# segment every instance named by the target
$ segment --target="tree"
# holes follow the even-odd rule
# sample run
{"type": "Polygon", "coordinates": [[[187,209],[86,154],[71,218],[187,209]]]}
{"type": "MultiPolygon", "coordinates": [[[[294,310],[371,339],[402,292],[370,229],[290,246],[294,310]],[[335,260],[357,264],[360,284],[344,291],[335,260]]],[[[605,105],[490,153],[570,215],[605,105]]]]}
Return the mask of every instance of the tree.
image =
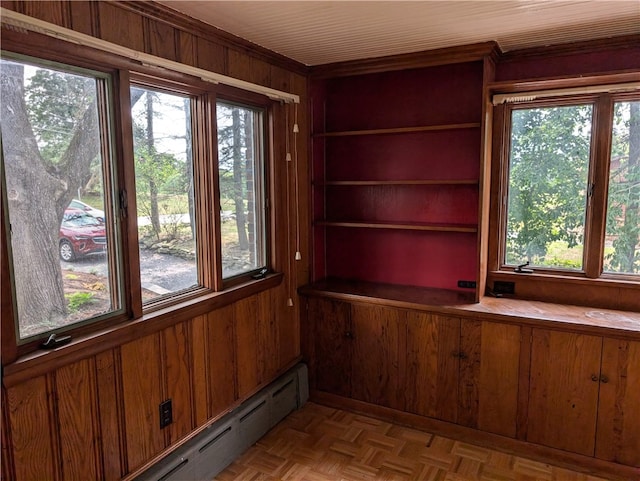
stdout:
{"type": "MultiPolygon", "coordinates": [[[[95,91],[91,96],[85,88],[67,90],[66,98],[72,106],[65,114],[65,104],[57,102],[69,76],[65,74],[46,72],[37,75],[34,90],[26,94],[23,64],[3,60],[0,83],[2,131],[5,172],[11,227],[16,294],[21,326],[27,326],[45,322],[58,323],[65,317],[67,312],[58,253],[58,231],[65,210],[77,190],[88,183],[91,173],[91,164],[100,152],[100,139],[95,91]],[[68,119],[58,132],[45,128],[57,115],[68,119]],[[29,111],[26,100],[32,98],[34,109],[29,111]],[[82,94],[74,97],[73,92],[82,94]]],[[[85,84],[75,76],[74,85],[85,84]]]]}
{"type": "Polygon", "coordinates": [[[513,110],[512,124],[507,242],[507,261],[514,264],[524,261],[543,261],[549,244],[557,240],[566,241],[570,247],[583,243],[585,203],[589,162],[591,116],[592,110],[590,106],[561,107],[513,110]]]}

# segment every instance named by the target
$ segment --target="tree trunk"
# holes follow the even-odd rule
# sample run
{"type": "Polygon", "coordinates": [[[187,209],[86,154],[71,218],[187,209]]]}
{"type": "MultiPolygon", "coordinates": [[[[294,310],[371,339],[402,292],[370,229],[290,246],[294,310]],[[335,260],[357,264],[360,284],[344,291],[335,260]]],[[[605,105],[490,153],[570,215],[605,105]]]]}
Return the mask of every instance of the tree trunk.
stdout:
{"type": "Polygon", "coordinates": [[[193,176],[193,160],[192,137],[192,132],[190,110],[190,99],[184,99],[184,111],[189,113],[186,117],[186,175],[187,183],[188,205],[188,209],[190,222],[191,238],[194,239],[196,234],[195,217],[195,210],[193,176]]]}
{"type": "Polygon", "coordinates": [[[83,187],[90,177],[90,162],[99,154],[98,115],[94,104],[90,105],[74,132],[68,148],[61,158],[59,165],[53,167],[41,155],[27,113],[24,88],[24,75],[22,66],[10,63],[3,63],[0,88],[3,150],[7,188],[14,278],[21,336],[28,335],[33,327],[44,325],[59,326],[67,314],[59,255],[59,228],[66,208],[78,188],[83,187]]]}
{"type": "Polygon", "coordinates": [[[249,244],[245,227],[246,223],[244,203],[242,175],[243,162],[242,161],[242,144],[240,114],[239,109],[235,108],[232,111],[233,158],[234,197],[237,230],[239,243],[239,247],[244,250],[248,248],[249,244]]]}
{"type": "MultiPolygon", "coordinates": [[[[152,163],[155,163],[154,131],[153,126],[154,111],[153,104],[153,95],[150,91],[146,91],[146,115],[147,125],[146,136],[147,146],[150,157],[152,163]]],[[[149,181],[150,209],[150,219],[152,226],[157,238],[160,239],[161,227],[158,206],[158,190],[157,185],[151,177],[149,181]]]]}
{"type": "Polygon", "coordinates": [[[253,135],[253,131],[252,112],[245,110],[244,115],[244,136],[246,140],[245,168],[246,176],[247,206],[248,217],[247,218],[248,243],[249,253],[249,261],[252,267],[256,265],[256,260],[255,205],[254,162],[253,135]]]}
{"type": "Polygon", "coordinates": [[[629,150],[628,165],[626,179],[629,185],[629,195],[624,214],[624,225],[622,229],[624,241],[620,244],[621,254],[620,258],[622,263],[621,271],[627,273],[633,273],[638,271],[635,265],[636,259],[636,252],[640,239],[640,203],[639,199],[640,195],[640,102],[630,102],[629,143],[629,150]]]}

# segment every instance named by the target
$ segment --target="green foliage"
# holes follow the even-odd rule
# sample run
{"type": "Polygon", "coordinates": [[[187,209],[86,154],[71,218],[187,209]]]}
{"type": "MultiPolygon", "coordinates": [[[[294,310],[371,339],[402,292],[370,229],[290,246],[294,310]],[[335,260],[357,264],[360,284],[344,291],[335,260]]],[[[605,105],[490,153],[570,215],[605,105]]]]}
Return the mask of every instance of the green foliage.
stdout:
{"type": "Polygon", "coordinates": [[[53,166],[57,165],[62,155],[67,149],[75,131],[86,110],[95,104],[95,96],[96,88],[94,79],[46,69],[37,69],[25,87],[25,97],[28,114],[42,157],[53,166]]]}
{"type": "Polygon", "coordinates": [[[563,240],[571,247],[583,242],[587,184],[589,161],[590,133],[592,109],[590,105],[578,106],[513,110],[512,118],[509,196],[507,233],[507,262],[514,264],[527,260],[535,263],[536,259],[544,258],[550,242],[563,240]]]}
{"type": "Polygon", "coordinates": [[[73,292],[75,293],[65,294],[65,299],[66,297],[68,303],[67,306],[70,312],[76,312],[84,305],[92,302],[94,295],[93,293],[85,292],[73,292]]]}

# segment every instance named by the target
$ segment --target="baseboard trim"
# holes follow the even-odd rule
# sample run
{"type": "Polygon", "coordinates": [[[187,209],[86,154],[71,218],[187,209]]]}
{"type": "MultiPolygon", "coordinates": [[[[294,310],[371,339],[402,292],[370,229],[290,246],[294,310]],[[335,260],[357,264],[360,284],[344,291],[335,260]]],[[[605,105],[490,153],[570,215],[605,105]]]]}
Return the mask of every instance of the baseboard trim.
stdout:
{"type": "Polygon", "coordinates": [[[310,394],[310,401],[326,406],[363,414],[377,419],[427,431],[434,434],[453,439],[500,450],[507,453],[566,468],[594,476],[605,477],[614,481],[623,481],[640,480],[640,468],[636,468],[568,452],[470,428],[410,413],[320,391],[312,390],[310,394]]]}

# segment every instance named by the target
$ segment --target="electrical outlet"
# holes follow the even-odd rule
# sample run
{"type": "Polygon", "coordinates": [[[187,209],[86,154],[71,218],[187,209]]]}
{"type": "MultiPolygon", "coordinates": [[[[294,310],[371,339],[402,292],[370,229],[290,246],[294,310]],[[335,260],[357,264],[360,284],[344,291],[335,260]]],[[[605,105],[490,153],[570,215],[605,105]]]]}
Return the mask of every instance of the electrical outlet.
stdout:
{"type": "Polygon", "coordinates": [[[172,402],[171,398],[166,400],[159,404],[159,410],[160,428],[162,429],[169,425],[173,422],[172,415],[172,402]]]}
{"type": "Polygon", "coordinates": [[[458,280],[457,284],[459,288],[466,288],[475,289],[476,287],[476,281],[462,280],[458,280]]]}
{"type": "Polygon", "coordinates": [[[493,292],[496,294],[515,294],[515,283],[506,281],[494,281],[494,285],[493,292]]]}

